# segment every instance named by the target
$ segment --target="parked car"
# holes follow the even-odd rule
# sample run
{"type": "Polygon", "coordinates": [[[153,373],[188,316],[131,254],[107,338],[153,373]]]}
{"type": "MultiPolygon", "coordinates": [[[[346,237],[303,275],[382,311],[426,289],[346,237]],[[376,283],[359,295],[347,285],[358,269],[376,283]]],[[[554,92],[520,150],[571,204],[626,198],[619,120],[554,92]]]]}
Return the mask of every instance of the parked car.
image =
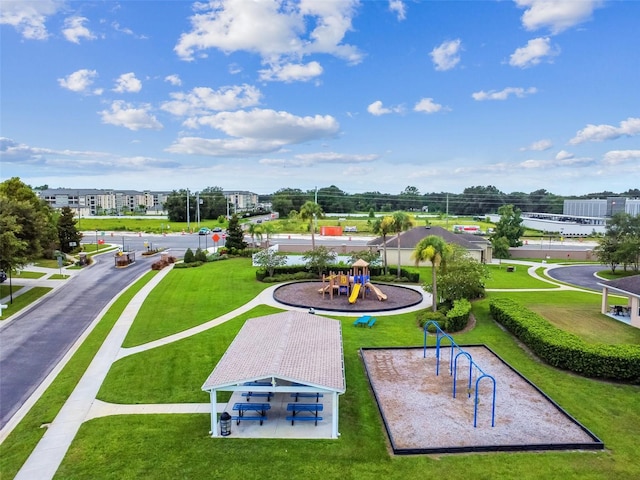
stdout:
{"type": "Polygon", "coordinates": [[[214,227],[212,230],[212,232],[221,232],[223,231],[221,227],[214,227]]]}
{"type": "Polygon", "coordinates": [[[7,276],[5,272],[4,271],[0,271],[0,283],[3,283],[7,278],[7,276]]]}
{"type": "Polygon", "coordinates": [[[211,231],[210,229],[206,227],[203,227],[199,229],[198,234],[201,235],[207,235],[211,233],[211,231]]]}

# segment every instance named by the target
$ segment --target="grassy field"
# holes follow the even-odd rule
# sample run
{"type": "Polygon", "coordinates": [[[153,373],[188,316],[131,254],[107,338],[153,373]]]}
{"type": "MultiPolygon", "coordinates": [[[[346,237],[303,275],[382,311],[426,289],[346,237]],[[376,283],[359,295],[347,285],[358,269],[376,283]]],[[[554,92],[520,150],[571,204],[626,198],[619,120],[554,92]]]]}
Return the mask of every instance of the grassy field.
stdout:
{"type": "MultiPolygon", "coordinates": [[[[209,415],[177,415],[117,416],[93,420],[83,424],[56,477],[61,479],[88,478],[112,479],[238,478],[289,478],[402,479],[417,478],[542,479],[640,479],[640,465],[637,461],[637,440],[640,436],[640,387],[587,379],[548,367],[535,359],[488,316],[488,301],[492,296],[507,295],[536,309],[544,308],[564,319],[570,309],[599,312],[600,296],[576,291],[548,291],[521,293],[490,293],[487,299],[473,303],[477,326],[464,334],[454,335],[458,344],[485,343],[603,440],[607,450],[596,452],[509,453],[394,457],[389,455],[384,430],[358,354],[360,346],[417,346],[422,344],[422,332],[416,325],[415,314],[379,316],[374,330],[353,328],[353,318],[341,318],[347,391],[340,401],[340,440],[254,440],[209,438],[209,415]]],[[[263,306],[201,334],[115,362],[98,395],[103,400],[132,403],[205,402],[209,399],[199,388],[246,319],[278,310],[263,306]]],[[[262,288],[249,279],[254,271],[247,260],[238,259],[232,268],[213,263],[199,269],[174,270],[154,291],[135,320],[128,342],[132,345],[163,336],[207,320],[239,306],[262,288]],[[181,318],[160,314],[162,308],[183,302],[181,318]],[[192,295],[188,289],[199,289],[199,295],[192,295]]],[[[120,299],[21,425],[0,448],[3,477],[11,478],[41,435],[40,423],[51,420],[91,357],[124,306],[125,298],[120,299]]],[[[613,333],[608,343],[638,342],[633,333],[615,329],[618,323],[598,314],[576,317],[584,338],[605,328],[613,333]]],[[[495,274],[486,287],[495,288],[504,281],[495,274]]],[[[526,289],[539,281],[522,279],[526,289]]]]}
{"type": "MultiPolygon", "coordinates": [[[[34,287],[18,296],[14,296],[13,303],[7,303],[8,307],[3,310],[1,319],[5,320],[10,316],[26,307],[48,293],[53,289],[45,287],[34,287]]],[[[6,296],[10,295],[7,286],[6,291],[6,296]]],[[[1,293],[5,295],[4,285],[1,293]]],[[[20,289],[14,287],[14,288],[14,293],[20,289]]]]}

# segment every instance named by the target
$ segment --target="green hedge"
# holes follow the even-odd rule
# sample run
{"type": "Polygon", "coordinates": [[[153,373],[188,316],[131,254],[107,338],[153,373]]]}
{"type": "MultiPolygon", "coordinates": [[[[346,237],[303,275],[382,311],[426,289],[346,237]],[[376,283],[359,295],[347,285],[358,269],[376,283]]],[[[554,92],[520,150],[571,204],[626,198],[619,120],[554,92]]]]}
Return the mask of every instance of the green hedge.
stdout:
{"type": "MultiPolygon", "coordinates": [[[[441,329],[446,332],[451,333],[457,332],[463,329],[467,326],[471,310],[471,303],[466,299],[455,300],[452,308],[444,307],[439,307],[438,311],[434,312],[430,309],[421,310],[416,315],[416,319],[419,327],[423,328],[428,321],[433,321],[437,322],[441,329]]],[[[434,325],[428,325],[429,332],[434,333],[436,330],[434,325]]]]}
{"type": "MultiPolygon", "coordinates": [[[[301,272],[309,272],[306,266],[296,265],[288,266],[276,267],[274,270],[274,276],[281,275],[292,275],[301,272]]],[[[374,267],[370,269],[370,275],[372,280],[385,281],[392,281],[396,279],[396,276],[381,277],[383,274],[383,268],[379,267],[374,267]]],[[[401,269],[401,276],[404,280],[411,283],[419,283],[419,273],[411,272],[401,269]]],[[[268,272],[261,268],[256,271],[256,280],[262,282],[268,276],[268,272]]],[[[331,265],[326,268],[330,271],[342,272],[346,273],[349,269],[343,266],[331,265]]],[[[315,278],[321,279],[316,274],[315,278]]]]}
{"type": "Polygon", "coordinates": [[[490,301],[490,311],[493,318],[511,332],[545,362],[555,367],[571,371],[587,377],[608,379],[640,384],[640,346],[628,344],[624,345],[592,344],[585,343],[581,338],[557,328],[541,316],[512,300],[505,298],[498,298],[490,301]]]}

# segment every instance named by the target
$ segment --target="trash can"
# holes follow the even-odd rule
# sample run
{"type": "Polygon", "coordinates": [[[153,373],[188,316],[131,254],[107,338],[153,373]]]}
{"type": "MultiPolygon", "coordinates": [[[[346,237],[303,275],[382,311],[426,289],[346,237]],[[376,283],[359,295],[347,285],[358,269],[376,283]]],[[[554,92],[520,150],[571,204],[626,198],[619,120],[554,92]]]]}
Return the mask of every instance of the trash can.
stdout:
{"type": "Polygon", "coordinates": [[[220,420],[221,435],[224,436],[229,436],[231,433],[231,427],[232,419],[228,412],[224,411],[221,415],[220,420]]]}

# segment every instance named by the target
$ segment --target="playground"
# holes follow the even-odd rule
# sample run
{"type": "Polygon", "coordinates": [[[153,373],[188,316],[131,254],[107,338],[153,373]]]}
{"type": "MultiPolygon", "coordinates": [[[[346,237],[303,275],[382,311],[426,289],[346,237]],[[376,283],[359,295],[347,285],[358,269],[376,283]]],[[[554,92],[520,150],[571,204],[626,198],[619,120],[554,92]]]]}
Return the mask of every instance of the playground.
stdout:
{"type": "Polygon", "coordinates": [[[349,270],[337,272],[332,271],[327,275],[323,275],[321,282],[316,281],[292,283],[281,286],[274,293],[274,299],[282,304],[295,307],[310,308],[327,311],[338,311],[350,313],[390,311],[410,307],[423,302],[422,288],[411,288],[394,285],[374,285],[370,280],[369,264],[361,259],[353,263],[349,270]]]}
{"type": "Polygon", "coordinates": [[[452,397],[453,379],[449,367],[451,348],[441,348],[439,372],[436,376],[436,348],[426,348],[426,359],[422,348],[362,348],[361,352],[369,380],[380,410],[393,452],[399,454],[449,453],[475,452],[589,449],[603,449],[602,442],[563,410],[542,392],[485,346],[464,346],[464,351],[469,353],[475,362],[496,379],[495,426],[492,427],[493,387],[492,382],[479,382],[478,390],[477,426],[474,425],[475,380],[468,390],[469,362],[464,359],[458,366],[457,389],[456,398],[452,397]]]}

